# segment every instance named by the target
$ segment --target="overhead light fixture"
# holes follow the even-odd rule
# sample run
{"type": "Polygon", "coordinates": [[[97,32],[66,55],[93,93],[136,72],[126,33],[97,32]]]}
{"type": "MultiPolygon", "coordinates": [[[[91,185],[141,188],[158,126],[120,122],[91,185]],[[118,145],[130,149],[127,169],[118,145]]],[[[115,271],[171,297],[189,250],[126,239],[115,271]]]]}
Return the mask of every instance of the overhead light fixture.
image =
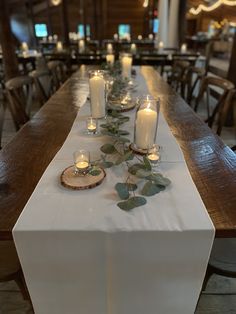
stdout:
{"type": "Polygon", "coordinates": [[[60,4],[61,2],[61,0],[51,0],[51,4],[54,6],[56,6],[60,4]]]}
{"type": "Polygon", "coordinates": [[[143,6],[144,8],[148,7],[149,3],[149,0],[144,0],[143,6]]]}
{"type": "Polygon", "coordinates": [[[197,15],[203,11],[206,12],[210,12],[218,8],[222,5],[232,6],[236,6],[236,1],[232,0],[219,0],[210,6],[208,6],[201,4],[195,9],[196,8],[191,8],[188,12],[194,15],[197,15]]]}

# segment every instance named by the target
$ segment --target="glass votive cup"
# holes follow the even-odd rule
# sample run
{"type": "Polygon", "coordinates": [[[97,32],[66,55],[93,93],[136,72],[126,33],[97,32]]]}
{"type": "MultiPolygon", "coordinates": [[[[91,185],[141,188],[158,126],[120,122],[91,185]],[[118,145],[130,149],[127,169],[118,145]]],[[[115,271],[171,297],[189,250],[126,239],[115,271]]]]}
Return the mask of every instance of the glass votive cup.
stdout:
{"type": "Polygon", "coordinates": [[[158,165],[160,162],[161,157],[160,154],[160,149],[159,145],[155,144],[150,148],[148,150],[147,157],[153,167],[158,166],[158,165]]]}
{"type": "Polygon", "coordinates": [[[89,170],[90,164],[90,155],[89,151],[82,149],[77,151],[73,154],[74,161],[75,171],[74,170],[75,175],[83,175],[83,176],[87,174],[89,170]]]}
{"type": "Polygon", "coordinates": [[[97,119],[90,117],[86,120],[86,127],[87,133],[91,135],[93,134],[97,134],[98,125],[97,123],[97,119]]]}

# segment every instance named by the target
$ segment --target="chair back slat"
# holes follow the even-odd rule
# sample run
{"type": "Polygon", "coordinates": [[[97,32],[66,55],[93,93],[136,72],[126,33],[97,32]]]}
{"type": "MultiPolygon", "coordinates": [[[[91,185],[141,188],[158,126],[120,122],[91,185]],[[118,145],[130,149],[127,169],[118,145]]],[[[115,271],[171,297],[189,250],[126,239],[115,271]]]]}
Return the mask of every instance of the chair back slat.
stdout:
{"type": "MultiPolygon", "coordinates": [[[[221,118],[219,118],[224,111],[223,109],[225,105],[228,96],[234,89],[234,84],[231,82],[225,79],[217,77],[215,77],[207,76],[202,79],[202,82],[200,88],[199,93],[196,99],[194,110],[197,111],[200,103],[202,100],[205,94],[207,95],[207,113],[208,113],[206,121],[204,121],[208,123],[208,126],[212,128],[218,114],[218,122],[219,122],[221,118]],[[212,112],[211,114],[210,111],[209,94],[212,92],[213,88],[217,88],[218,99],[212,112]]],[[[223,125],[222,125],[217,133],[220,134],[223,125]]]]}
{"type": "Polygon", "coordinates": [[[33,86],[33,79],[28,76],[24,76],[20,77],[16,77],[6,82],[6,87],[8,99],[8,103],[9,107],[15,126],[17,130],[20,128],[29,120],[31,111],[32,104],[33,86]]]}

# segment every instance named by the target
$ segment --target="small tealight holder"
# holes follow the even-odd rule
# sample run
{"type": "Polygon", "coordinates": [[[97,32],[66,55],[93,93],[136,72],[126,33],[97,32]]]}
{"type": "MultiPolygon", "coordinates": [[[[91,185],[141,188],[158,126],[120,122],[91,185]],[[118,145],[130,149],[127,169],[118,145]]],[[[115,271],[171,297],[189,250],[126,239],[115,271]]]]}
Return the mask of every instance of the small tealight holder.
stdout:
{"type": "Polygon", "coordinates": [[[82,149],[77,151],[73,153],[74,160],[75,172],[74,170],[75,175],[80,175],[84,176],[88,173],[90,165],[90,153],[87,151],[82,149]]]}
{"type": "Polygon", "coordinates": [[[91,117],[89,117],[86,121],[86,125],[87,133],[91,135],[93,134],[97,134],[97,130],[98,128],[97,123],[97,119],[95,119],[91,117]]]}
{"type": "Polygon", "coordinates": [[[160,149],[159,145],[155,144],[149,149],[148,150],[147,157],[150,162],[154,167],[158,165],[160,161],[160,149]]]}

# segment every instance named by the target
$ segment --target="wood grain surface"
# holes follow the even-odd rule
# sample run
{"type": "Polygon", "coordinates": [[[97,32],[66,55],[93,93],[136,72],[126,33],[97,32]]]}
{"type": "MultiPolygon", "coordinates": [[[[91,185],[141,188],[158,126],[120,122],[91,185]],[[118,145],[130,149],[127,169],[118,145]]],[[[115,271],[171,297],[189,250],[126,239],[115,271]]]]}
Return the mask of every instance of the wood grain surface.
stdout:
{"type": "MultiPolygon", "coordinates": [[[[83,87],[85,83],[84,73],[87,68],[83,66],[80,71],[67,81],[59,90],[42,108],[31,121],[26,124],[17,134],[13,140],[0,152],[0,240],[12,239],[12,229],[25,205],[46,168],[64,142],[70,130],[82,101],[83,87]]],[[[149,89],[154,96],[160,96],[162,110],[173,134],[176,138],[182,149],[190,172],[214,224],[216,229],[216,237],[236,237],[236,156],[196,115],[192,110],[163,80],[152,67],[142,67],[142,72],[146,79],[149,89]]]]}

